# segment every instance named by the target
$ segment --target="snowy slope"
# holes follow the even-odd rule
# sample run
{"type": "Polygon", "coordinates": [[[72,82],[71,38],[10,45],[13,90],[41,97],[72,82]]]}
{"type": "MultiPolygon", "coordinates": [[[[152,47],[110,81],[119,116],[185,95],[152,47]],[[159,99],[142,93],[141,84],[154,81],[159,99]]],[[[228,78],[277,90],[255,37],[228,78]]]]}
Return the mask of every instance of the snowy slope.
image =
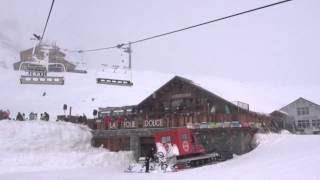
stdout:
{"type": "Polygon", "coordinates": [[[131,161],[132,157],[129,152],[120,152],[118,153],[110,152],[103,148],[95,148],[91,147],[91,140],[92,136],[90,130],[85,126],[62,122],[27,121],[24,122],[12,121],[5,120],[0,122],[0,174],[18,172],[44,171],[48,170],[69,169],[91,167],[99,167],[120,169],[131,161]]]}
{"type": "Polygon", "coordinates": [[[133,105],[138,103],[143,100],[146,96],[150,94],[173,76],[157,73],[152,73],[144,72],[135,74],[135,85],[132,87],[124,87],[95,84],[96,77],[100,77],[95,71],[85,75],[83,74],[74,74],[70,73],[60,74],[65,76],[65,86],[37,85],[23,85],[19,84],[19,73],[9,70],[0,69],[0,74],[5,76],[0,76],[1,82],[7,86],[1,86],[0,101],[0,109],[9,109],[12,113],[14,118],[17,112],[22,112],[28,114],[33,111],[39,114],[46,111],[53,117],[53,116],[64,113],[62,108],[64,103],[72,107],[72,113],[82,115],[84,112],[88,117],[92,116],[92,110],[99,107],[126,105],[133,105]],[[157,78],[155,82],[152,79],[143,77],[148,77],[151,75],[157,78]],[[42,96],[45,91],[46,95],[42,96]]]}
{"type": "MultiPolygon", "coordinates": [[[[121,78],[130,78],[130,74],[123,74],[107,73],[95,70],[89,70],[89,74],[79,74],[65,73],[65,86],[35,85],[23,85],[19,84],[19,72],[0,68],[0,81],[2,85],[0,89],[0,109],[10,109],[14,118],[17,112],[22,112],[28,114],[33,111],[39,113],[48,112],[51,118],[59,114],[64,114],[62,108],[64,103],[72,107],[72,113],[80,115],[84,112],[88,117],[92,116],[92,110],[99,107],[129,105],[136,105],[176,75],[177,74],[167,74],[155,72],[132,72],[134,87],[124,87],[96,84],[95,82],[97,77],[104,77],[108,78],[112,77],[121,78]],[[42,96],[45,91],[47,96],[42,96]]],[[[197,84],[222,97],[230,101],[240,101],[249,103],[251,110],[268,113],[276,109],[278,109],[291,102],[299,97],[304,97],[317,103],[320,102],[320,98],[315,92],[320,91],[320,85],[308,86],[284,86],[271,86],[261,83],[244,83],[216,77],[212,76],[198,76],[185,74],[181,76],[188,78],[197,84]]]]}
{"type": "Polygon", "coordinates": [[[318,172],[318,164],[320,161],[320,136],[316,135],[294,135],[286,133],[278,134],[265,134],[256,136],[258,147],[251,152],[228,161],[217,164],[182,171],[175,173],[128,174],[123,172],[129,163],[128,153],[112,153],[102,149],[91,148],[89,144],[90,134],[87,128],[69,123],[32,121],[25,122],[7,121],[0,121],[0,161],[0,179],[46,180],[57,179],[79,180],[92,179],[100,180],[107,179],[123,179],[141,180],[148,179],[161,180],[165,179],[204,180],[208,179],[231,180],[235,179],[242,180],[256,180],[285,179],[296,180],[301,179],[316,180],[320,179],[320,175],[318,172]]]}

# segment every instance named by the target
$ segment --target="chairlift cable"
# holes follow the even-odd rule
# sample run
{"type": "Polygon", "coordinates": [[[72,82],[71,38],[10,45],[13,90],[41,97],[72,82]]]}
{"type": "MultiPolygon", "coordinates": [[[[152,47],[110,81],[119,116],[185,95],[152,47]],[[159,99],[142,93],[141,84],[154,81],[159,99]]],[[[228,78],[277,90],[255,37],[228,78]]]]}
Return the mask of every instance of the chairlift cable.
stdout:
{"type": "Polygon", "coordinates": [[[194,28],[205,25],[216,22],[231,18],[237,16],[241,15],[255,11],[259,10],[273,6],[287,2],[291,1],[293,0],[286,0],[282,1],[267,5],[252,9],[238,13],[227,16],[202,23],[194,25],[187,27],[172,31],[158,35],[153,36],[149,37],[139,40],[131,42],[131,44],[134,44],[149,40],[160,37],[169,35],[175,33],[183,31],[194,28]]]}
{"type": "Polygon", "coordinates": [[[46,30],[50,17],[53,7],[55,0],[52,0],[52,2],[48,16],[46,22],[43,32],[41,38],[39,42],[39,45],[41,43],[45,34],[46,30]]]}
{"type": "MultiPolygon", "coordinates": [[[[281,4],[291,1],[294,1],[292,0],[284,0],[282,1],[281,1],[266,5],[252,9],[244,11],[230,15],[223,17],[215,19],[209,21],[194,25],[171,31],[161,34],[153,36],[130,42],[131,44],[135,44],[143,42],[149,40],[165,36],[183,31],[191,29],[202,26],[216,22],[224,20],[231,18],[249,13],[267,8],[281,4]]],[[[129,45],[129,43],[124,43],[108,47],[92,49],[84,50],[74,50],[69,52],[80,52],[78,53],[91,52],[105,50],[113,49],[116,48],[120,48],[125,45],[129,45]]]]}

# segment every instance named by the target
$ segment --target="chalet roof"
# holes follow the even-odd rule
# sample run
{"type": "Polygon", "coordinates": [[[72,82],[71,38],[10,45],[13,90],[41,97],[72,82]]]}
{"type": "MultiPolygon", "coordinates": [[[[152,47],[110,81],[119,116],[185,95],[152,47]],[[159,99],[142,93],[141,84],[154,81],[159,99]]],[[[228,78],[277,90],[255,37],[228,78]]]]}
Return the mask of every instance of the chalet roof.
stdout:
{"type": "Polygon", "coordinates": [[[289,114],[287,112],[279,110],[276,110],[271,113],[269,114],[271,115],[280,116],[278,115],[283,116],[289,116],[289,114]]]}
{"type": "Polygon", "coordinates": [[[314,105],[320,108],[320,105],[317,104],[306,99],[302,97],[299,97],[299,98],[295,100],[287,105],[279,109],[282,110],[287,107],[299,101],[304,101],[314,105]]]}
{"type": "Polygon", "coordinates": [[[147,97],[142,101],[138,104],[138,106],[142,104],[148,100],[148,99],[152,97],[154,93],[159,91],[161,90],[169,84],[176,80],[178,80],[188,84],[204,92],[210,96],[216,99],[223,101],[229,105],[230,106],[239,108],[238,107],[238,106],[227,100],[219,96],[204,88],[198,85],[191,80],[188,79],[180,76],[174,76],[173,78],[159,88],[150,95],[147,97]]]}

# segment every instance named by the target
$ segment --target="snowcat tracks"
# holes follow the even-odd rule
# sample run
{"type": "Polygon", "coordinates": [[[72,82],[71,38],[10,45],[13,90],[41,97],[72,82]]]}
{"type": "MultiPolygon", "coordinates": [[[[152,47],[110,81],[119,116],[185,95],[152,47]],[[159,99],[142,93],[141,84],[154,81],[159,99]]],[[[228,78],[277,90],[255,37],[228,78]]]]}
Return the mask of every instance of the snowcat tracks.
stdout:
{"type": "Polygon", "coordinates": [[[177,160],[176,167],[179,170],[193,168],[199,167],[207,165],[214,164],[228,160],[233,158],[233,156],[231,153],[223,152],[223,153],[216,154],[218,153],[209,154],[189,159],[185,159],[177,160]]]}

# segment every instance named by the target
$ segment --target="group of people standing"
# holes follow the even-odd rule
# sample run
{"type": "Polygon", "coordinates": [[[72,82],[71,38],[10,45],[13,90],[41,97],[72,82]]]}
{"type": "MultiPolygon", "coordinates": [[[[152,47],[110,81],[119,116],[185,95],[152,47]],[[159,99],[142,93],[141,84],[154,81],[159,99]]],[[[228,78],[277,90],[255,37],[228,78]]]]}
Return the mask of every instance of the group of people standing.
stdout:
{"type": "Polygon", "coordinates": [[[9,110],[3,111],[5,110],[0,110],[0,120],[6,119],[10,119],[10,111],[9,110]]]}
{"type": "MultiPolygon", "coordinates": [[[[38,114],[33,112],[30,112],[28,116],[28,117],[24,114],[26,113],[21,113],[19,111],[16,117],[17,122],[18,121],[33,120],[38,120],[38,114]]],[[[42,113],[40,115],[40,120],[49,121],[50,117],[48,113],[46,112],[42,113]]]]}

